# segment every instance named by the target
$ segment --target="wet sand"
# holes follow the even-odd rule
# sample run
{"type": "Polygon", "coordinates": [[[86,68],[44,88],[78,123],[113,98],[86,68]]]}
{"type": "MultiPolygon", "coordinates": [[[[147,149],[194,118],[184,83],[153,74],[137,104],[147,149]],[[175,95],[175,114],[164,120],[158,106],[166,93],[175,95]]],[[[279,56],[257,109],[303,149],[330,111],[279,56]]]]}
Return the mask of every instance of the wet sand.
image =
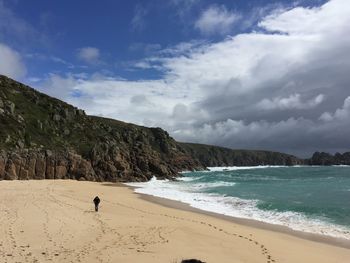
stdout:
{"type": "Polygon", "coordinates": [[[339,246],[308,240],[288,233],[262,228],[257,225],[248,225],[192,210],[177,207],[154,200],[145,200],[128,188],[123,186],[111,187],[111,184],[73,181],[31,181],[0,181],[0,262],[160,262],[176,263],[185,258],[197,258],[207,262],[262,262],[266,263],[279,262],[315,262],[319,263],[350,262],[350,250],[339,246]],[[96,194],[101,198],[100,212],[95,213],[92,200],[96,194]]]}

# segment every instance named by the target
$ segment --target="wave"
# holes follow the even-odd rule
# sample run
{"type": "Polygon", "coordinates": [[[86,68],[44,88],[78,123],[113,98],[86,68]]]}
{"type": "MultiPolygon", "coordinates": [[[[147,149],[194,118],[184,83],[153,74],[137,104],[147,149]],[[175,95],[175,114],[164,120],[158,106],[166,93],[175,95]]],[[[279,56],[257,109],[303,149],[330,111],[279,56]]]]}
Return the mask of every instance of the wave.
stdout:
{"type": "Polygon", "coordinates": [[[158,180],[154,177],[150,181],[142,183],[127,183],[126,185],[136,187],[135,192],[173,200],[182,202],[199,209],[220,214],[238,218],[251,219],[272,224],[285,226],[295,230],[311,233],[320,234],[350,240],[350,230],[343,226],[332,224],[316,218],[310,218],[300,213],[290,211],[286,212],[282,212],[261,210],[257,206],[260,200],[247,200],[235,197],[224,196],[216,194],[212,194],[196,192],[204,187],[215,187],[212,185],[218,185],[222,186],[226,182],[204,183],[199,186],[185,182],[174,182],[166,180],[158,180]]]}
{"type": "Polygon", "coordinates": [[[184,176],[185,177],[181,177],[177,178],[178,181],[182,181],[187,182],[195,181],[199,180],[205,176],[196,177],[192,177],[184,176]]]}
{"type": "Polygon", "coordinates": [[[212,188],[223,187],[231,187],[237,184],[235,182],[231,182],[217,181],[217,182],[199,183],[198,183],[191,185],[191,189],[192,188],[200,190],[212,188]]]}
{"type": "MultiPolygon", "coordinates": [[[[300,168],[317,167],[321,167],[323,166],[315,165],[295,165],[291,166],[279,165],[260,165],[256,166],[233,166],[211,167],[207,167],[208,171],[200,171],[203,172],[223,172],[227,171],[244,170],[262,169],[271,168],[300,168]]],[[[350,166],[346,165],[336,165],[336,167],[350,167],[350,166]]]]}
{"type": "Polygon", "coordinates": [[[266,165],[266,166],[261,165],[259,166],[236,166],[218,167],[208,167],[209,172],[220,172],[227,171],[244,170],[258,169],[273,168],[284,168],[289,166],[277,166],[266,165]]]}
{"type": "MultiPolygon", "coordinates": [[[[211,172],[223,172],[227,171],[244,170],[262,169],[271,168],[298,168],[305,167],[303,168],[314,167],[322,167],[324,166],[316,165],[295,165],[291,166],[279,165],[259,165],[255,166],[227,166],[211,167],[207,167],[207,170],[200,171],[196,171],[200,173],[211,172]]],[[[334,167],[350,167],[350,165],[331,165],[334,167]]],[[[186,171],[188,170],[179,172],[181,174],[193,173],[193,171],[186,171]]]]}

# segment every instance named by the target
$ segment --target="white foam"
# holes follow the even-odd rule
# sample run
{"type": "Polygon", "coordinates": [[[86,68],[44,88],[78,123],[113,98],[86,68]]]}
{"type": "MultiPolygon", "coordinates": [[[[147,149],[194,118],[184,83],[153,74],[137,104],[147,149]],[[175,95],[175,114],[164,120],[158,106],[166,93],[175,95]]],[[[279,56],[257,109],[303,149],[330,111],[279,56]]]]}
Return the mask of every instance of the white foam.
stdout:
{"type": "Polygon", "coordinates": [[[350,240],[350,230],[345,227],[328,223],[321,220],[313,219],[308,218],[302,214],[293,212],[282,212],[261,210],[257,208],[258,200],[246,200],[235,197],[222,196],[215,194],[209,194],[196,192],[202,187],[216,187],[212,185],[221,185],[228,182],[203,183],[202,186],[185,182],[174,182],[166,180],[158,180],[154,177],[150,181],[142,183],[126,183],[130,186],[136,187],[135,192],[159,197],[182,202],[188,204],[192,207],[211,212],[239,218],[252,219],[272,224],[283,225],[295,230],[306,232],[326,235],[350,240]]]}
{"type": "Polygon", "coordinates": [[[222,187],[233,186],[237,184],[235,182],[231,182],[217,181],[218,182],[208,183],[198,183],[191,185],[191,188],[200,189],[214,188],[218,187],[222,187]]]}
{"type": "Polygon", "coordinates": [[[211,172],[217,172],[228,171],[243,170],[258,169],[273,168],[277,168],[288,167],[286,166],[273,166],[265,165],[267,166],[260,165],[262,166],[236,166],[218,167],[208,167],[207,169],[211,172]]]}
{"type": "Polygon", "coordinates": [[[194,171],[185,170],[178,173],[182,174],[191,173],[194,171]]]}
{"type": "MultiPolygon", "coordinates": [[[[206,172],[222,172],[226,171],[245,170],[259,169],[274,168],[295,168],[306,167],[304,168],[313,167],[320,167],[322,166],[314,165],[295,165],[291,166],[275,165],[260,165],[258,166],[233,166],[211,167],[207,167],[208,171],[206,172]]],[[[350,167],[350,166],[344,165],[339,165],[336,167],[350,167]]],[[[205,172],[207,171],[202,171],[205,172]]],[[[188,172],[183,172],[186,173],[188,172]]]]}
{"type": "Polygon", "coordinates": [[[188,182],[197,180],[201,178],[202,177],[188,177],[185,176],[177,178],[178,181],[184,181],[188,182]]]}

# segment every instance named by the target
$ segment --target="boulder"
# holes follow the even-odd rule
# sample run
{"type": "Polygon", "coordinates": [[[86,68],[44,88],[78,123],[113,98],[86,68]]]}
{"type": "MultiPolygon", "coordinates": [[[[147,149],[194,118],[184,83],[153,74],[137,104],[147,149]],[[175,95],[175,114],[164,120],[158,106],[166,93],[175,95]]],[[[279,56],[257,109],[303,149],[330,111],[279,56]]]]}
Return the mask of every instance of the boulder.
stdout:
{"type": "Polygon", "coordinates": [[[0,180],[3,180],[5,178],[5,174],[6,166],[7,159],[1,152],[0,154],[0,180]]]}
{"type": "Polygon", "coordinates": [[[46,166],[45,179],[54,179],[55,177],[55,161],[53,157],[52,156],[48,156],[46,159],[46,166]]]}
{"type": "Polygon", "coordinates": [[[10,159],[11,160],[8,160],[6,165],[4,179],[7,180],[14,180],[18,179],[17,173],[16,170],[16,166],[14,162],[10,159]]]}
{"type": "Polygon", "coordinates": [[[46,169],[46,161],[44,156],[42,155],[38,155],[36,160],[35,167],[35,173],[33,177],[33,179],[45,179],[46,169]]]}
{"type": "Polygon", "coordinates": [[[5,100],[5,111],[12,115],[14,115],[15,109],[15,104],[11,101],[7,100],[6,102],[5,100]]]}
{"type": "Polygon", "coordinates": [[[20,171],[18,179],[21,180],[27,180],[32,179],[29,177],[29,173],[28,170],[26,170],[23,166],[20,171]]]}
{"type": "Polygon", "coordinates": [[[61,165],[56,165],[55,171],[55,175],[54,178],[57,179],[65,179],[67,174],[67,166],[61,165]]]}
{"type": "Polygon", "coordinates": [[[59,122],[61,120],[61,116],[58,114],[54,114],[52,118],[54,121],[59,122]]]}

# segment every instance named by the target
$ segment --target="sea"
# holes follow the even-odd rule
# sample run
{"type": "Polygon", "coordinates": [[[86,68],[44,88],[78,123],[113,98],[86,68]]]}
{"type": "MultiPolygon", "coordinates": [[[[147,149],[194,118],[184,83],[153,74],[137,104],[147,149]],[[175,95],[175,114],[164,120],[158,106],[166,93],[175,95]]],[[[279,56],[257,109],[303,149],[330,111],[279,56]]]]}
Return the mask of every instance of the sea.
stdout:
{"type": "Polygon", "coordinates": [[[294,166],[290,167],[280,166],[257,166],[253,167],[211,167],[209,171],[193,172],[184,172],[178,181],[158,180],[155,177],[148,182],[142,183],[131,183],[127,185],[135,187],[135,192],[165,198],[182,202],[199,209],[238,218],[251,219],[272,224],[285,226],[294,230],[318,234],[350,240],[350,166],[294,166]]]}

